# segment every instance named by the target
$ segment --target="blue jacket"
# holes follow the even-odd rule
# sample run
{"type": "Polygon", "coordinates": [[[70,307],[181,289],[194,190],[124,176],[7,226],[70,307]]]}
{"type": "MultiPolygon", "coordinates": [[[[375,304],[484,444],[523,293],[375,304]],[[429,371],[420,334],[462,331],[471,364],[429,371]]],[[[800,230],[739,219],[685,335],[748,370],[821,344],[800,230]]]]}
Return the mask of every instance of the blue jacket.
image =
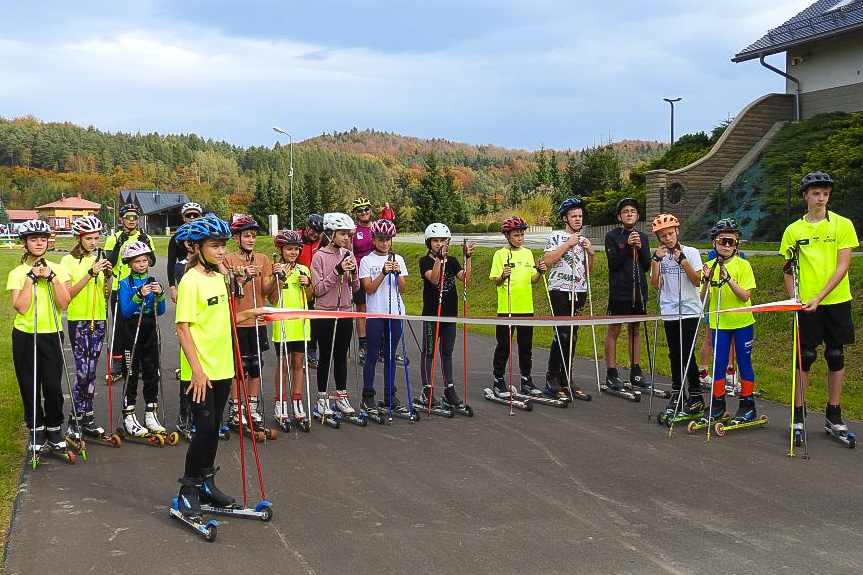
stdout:
{"type": "MultiPolygon", "coordinates": [[[[149,276],[145,274],[132,274],[119,282],[118,293],[119,305],[122,315],[128,319],[139,313],[141,309],[142,298],[138,294],[138,288],[146,283],[149,276]]],[[[164,292],[157,297],[152,293],[146,296],[144,304],[144,316],[164,315],[166,309],[165,296],[164,292]]]]}

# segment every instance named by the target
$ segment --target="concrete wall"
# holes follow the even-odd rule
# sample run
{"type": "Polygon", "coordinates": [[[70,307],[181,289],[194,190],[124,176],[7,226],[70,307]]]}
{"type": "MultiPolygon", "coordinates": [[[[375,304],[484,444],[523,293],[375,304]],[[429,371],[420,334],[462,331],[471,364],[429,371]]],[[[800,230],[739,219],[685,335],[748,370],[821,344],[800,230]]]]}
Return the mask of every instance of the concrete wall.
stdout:
{"type": "Polygon", "coordinates": [[[794,119],[794,96],[787,94],[769,94],[754,101],[741,111],[707,155],[690,165],[674,171],[654,170],[646,173],[647,189],[647,201],[646,214],[648,221],[660,211],[660,197],[664,198],[662,205],[663,211],[675,213],[684,223],[703,214],[709,203],[711,194],[722,181],[729,186],[734,178],[752,165],[758,158],[758,150],[762,149],[781,124],[794,119]]]}
{"type": "Polygon", "coordinates": [[[858,112],[863,110],[863,82],[859,83],[806,93],[802,95],[802,114],[804,119],[820,113],[837,111],[850,112],[858,112]]]}

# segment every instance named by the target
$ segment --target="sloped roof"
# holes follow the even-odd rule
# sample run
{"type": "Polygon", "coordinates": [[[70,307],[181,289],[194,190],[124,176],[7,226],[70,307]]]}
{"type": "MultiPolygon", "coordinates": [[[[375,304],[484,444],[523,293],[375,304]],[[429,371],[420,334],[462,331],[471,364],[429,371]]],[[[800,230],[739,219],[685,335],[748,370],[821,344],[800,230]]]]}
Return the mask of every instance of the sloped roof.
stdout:
{"type": "Polygon", "coordinates": [[[741,51],[732,58],[732,62],[740,62],[757,58],[762,54],[767,55],[783,52],[795,46],[813,41],[836,36],[855,30],[863,28],[863,0],[819,0],[780,26],[769,31],[761,38],[741,51]]]}
{"type": "Polygon", "coordinates": [[[36,207],[36,210],[51,209],[87,210],[93,210],[97,211],[101,209],[101,204],[77,197],[64,198],[63,199],[42,205],[36,207]]]}
{"type": "Polygon", "coordinates": [[[138,190],[122,190],[121,195],[122,203],[134,203],[138,205],[144,215],[177,209],[185,203],[190,201],[188,197],[185,193],[170,191],[138,190]]]}
{"type": "Polygon", "coordinates": [[[7,215],[11,221],[21,221],[40,218],[36,210],[31,210],[7,209],[7,215]]]}

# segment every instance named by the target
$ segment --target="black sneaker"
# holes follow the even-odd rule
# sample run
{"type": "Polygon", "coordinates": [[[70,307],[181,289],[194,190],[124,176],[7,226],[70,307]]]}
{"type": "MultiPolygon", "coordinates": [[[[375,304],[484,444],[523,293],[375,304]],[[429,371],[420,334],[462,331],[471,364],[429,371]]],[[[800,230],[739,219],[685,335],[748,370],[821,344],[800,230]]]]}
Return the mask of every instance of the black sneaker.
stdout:
{"type": "Polygon", "coordinates": [[[617,392],[623,391],[624,387],[622,382],[619,377],[616,369],[609,369],[605,381],[603,385],[604,389],[608,391],[617,392]]]}
{"type": "Polygon", "coordinates": [[[681,412],[682,415],[691,416],[702,414],[706,408],[704,401],[703,396],[699,394],[691,394],[690,396],[683,405],[681,412]]]}
{"type": "Polygon", "coordinates": [[[361,402],[361,409],[367,413],[377,413],[378,409],[377,403],[374,395],[363,395],[361,402]]]}
{"type": "Polygon", "coordinates": [[[493,392],[496,397],[509,400],[511,395],[509,386],[502,376],[494,376],[493,392]]]}
{"type": "Polygon", "coordinates": [[[828,404],[825,413],[825,427],[831,428],[834,433],[839,434],[847,433],[848,428],[841,415],[841,407],[838,405],[835,406],[828,404]]]}
{"type": "Polygon", "coordinates": [[[739,403],[737,411],[731,421],[731,423],[741,423],[753,421],[757,418],[757,412],[754,400],[752,396],[748,396],[744,397],[741,397],[739,403]]]}
{"type": "Polygon", "coordinates": [[[547,376],[546,379],[545,394],[549,396],[559,398],[568,397],[565,389],[559,384],[557,376],[547,376]]]}
{"type": "Polygon", "coordinates": [[[542,391],[535,387],[532,382],[532,378],[529,376],[521,376],[521,394],[536,397],[542,396],[543,395],[542,391]]]}
{"type": "Polygon", "coordinates": [[[449,406],[456,407],[460,407],[464,405],[464,404],[458,393],[453,385],[447,385],[444,390],[443,397],[443,402],[449,406]]]}
{"type": "Polygon", "coordinates": [[[714,421],[721,419],[725,415],[726,407],[726,398],[724,395],[720,397],[713,397],[712,403],[712,407],[704,409],[706,415],[709,408],[710,414],[710,419],[714,421]]]}
{"type": "Polygon", "coordinates": [[[637,388],[644,389],[650,389],[650,384],[646,380],[639,365],[635,364],[630,367],[630,381],[631,385],[637,388]]]}

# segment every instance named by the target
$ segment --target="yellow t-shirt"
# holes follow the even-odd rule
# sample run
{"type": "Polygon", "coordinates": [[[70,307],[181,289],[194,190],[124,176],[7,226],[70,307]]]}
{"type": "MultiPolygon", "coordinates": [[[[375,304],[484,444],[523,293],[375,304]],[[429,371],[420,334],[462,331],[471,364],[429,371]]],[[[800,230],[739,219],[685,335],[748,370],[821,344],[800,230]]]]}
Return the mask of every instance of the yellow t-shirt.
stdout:
{"type": "MultiPolygon", "coordinates": [[[[61,310],[56,310],[56,318],[51,303],[51,296],[48,282],[41,277],[36,285],[35,297],[38,309],[34,307],[32,294],[30,307],[25,314],[16,314],[13,324],[14,328],[26,333],[34,333],[34,314],[38,322],[37,333],[48,333],[63,332],[61,310]]],[[[27,275],[33,267],[25,262],[13,268],[9,273],[7,283],[7,291],[23,289],[25,283],[31,281],[27,275]]],[[[69,281],[69,275],[65,267],[56,262],[46,261],[48,266],[62,283],[69,281]]]]}
{"type": "MultiPolygon", "coordinates": [[[[744,289],[754,289],[756,284],[751,264],[747,261],[738,256],[724,262],[725,269],[738,286],[744,289]]],[[[726,282],[721,289],[721,302],[719,296],[720,289],[711,285],[710,290],[710,311],[717,311],[717,305],[721,303],[721,309],[726,310],[750,306],[751,298],[745,301],[741,301],[726,282]]],[[[719,316],[719,328],[731,330],[745,327],[755,323],[753,312],[738,312],[734,313],[709,314],[709,324],[711,328],[716,328],[716,320],[719,316]]],[[[714,273],[714,278],[719,279],[719,270],[718,265],[714,273]]],[[[707,263],[708,268],[712,268],[714,261],[710,259],[707,263]]]]}
{"type": "Polygon", "coordinates": [[[64,266],[70,276],[71,284],[75,284],[85,276],[90,279],[82,290],[72,299],[67,308],[67,317],[69,321],[92,320],[106,320],[107,316],[106,305],[104,294],[104,274],[98,274],[95,280],[88,275],[95,261],[96,255],[92,254],[79,260],[71,255],[67,255],[62,258],[60,263],[64,266]]]}
{"type": "MultiPolygon", "coordinates": [[[[179,284],[175,323],[188,323],[195,345],[198,359],[207,377],[211,380],[229,379],[234,377],[234,361],[232,332],[228,294],[223,275],[218,273],[211,277],[203,274],[195,268],[185,273],[179,284]]],[[[191,368],[181,352],[181,379],[187,381],[191,379],[191,368]]]]}
{"type": "MultiPolygon", "coordinates": [[[[799,246],[799,293],[801,301],[807,302],[819,294],[837,267],[839,250],[857,247],[859,244],[853,224],[849,219],[828,211],[826,218],[812,225],[802,218],[789,225],[784,232],[779,252],[786,260],[790,259],[789,249],[794,246],[799,246]]],[[[849,278],[847,273],[835,288],[819,303],[823,305],[840,303],[851,300],[851,295],[849,278]]]]}
{"type": "Polygon", "coordinates": [[[513,250],[506,248],[500,249],[494,254],[489,279],[496,279],[501,276],[504,266],[510,263],[513,267],[509,280],[497,286],[498,304],[498,313],[533,313],[532,276],[536,273],[535,264],[532,252],[528,249],[523,247],[513,250]]]}
{"type": "MultiPolygon", "coordinates": [[[[285,287],[282,291],[282,306],[286,308],[301,309],[308,309],[307,302],[303,295],[300,283],[300,270],[310,279],[310,272],[306,266],[298,264],[286,278],[285,287]]],[[[282,342],[282,325],[286,342],[309,340],[310,336],[309,320],[289,320],[291,321],[272,322],[272,341],[277,343],[282,342]]]]}

